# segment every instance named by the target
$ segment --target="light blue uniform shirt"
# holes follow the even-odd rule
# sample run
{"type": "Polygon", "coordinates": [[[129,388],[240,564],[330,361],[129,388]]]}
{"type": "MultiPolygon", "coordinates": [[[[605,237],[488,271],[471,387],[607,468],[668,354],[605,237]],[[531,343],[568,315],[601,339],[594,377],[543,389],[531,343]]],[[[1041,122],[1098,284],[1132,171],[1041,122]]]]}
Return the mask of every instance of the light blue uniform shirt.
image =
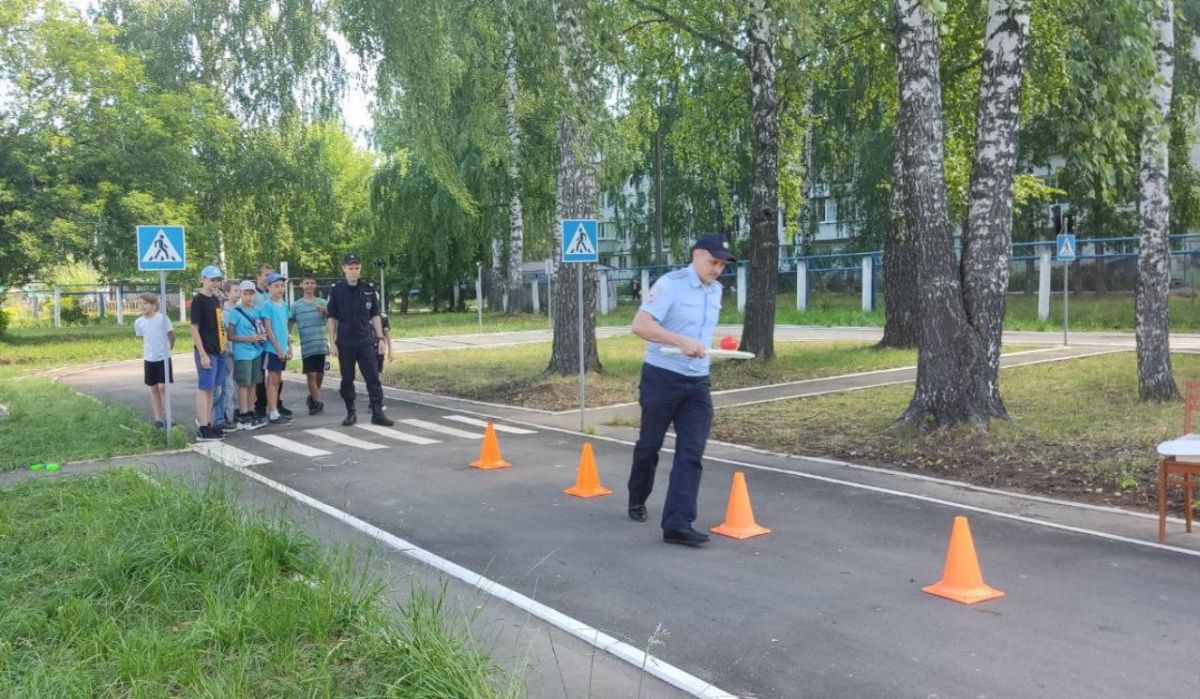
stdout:
{"type": "MultiPolygon", "coordinates": [[[[640,309],[654,317],[665,330],[696,339],[710,348],[721,307],[722,285],[716,281],[703,285],[692,265],[685,268],[671,272],[659,278],[646,295],[640,309]]],[[[709,375],[710,360],[708,356],[697,358],[661,352],[662,343],[649,342],[645,354],[644,363],[691,377],[700,377],[709,375]]]]}

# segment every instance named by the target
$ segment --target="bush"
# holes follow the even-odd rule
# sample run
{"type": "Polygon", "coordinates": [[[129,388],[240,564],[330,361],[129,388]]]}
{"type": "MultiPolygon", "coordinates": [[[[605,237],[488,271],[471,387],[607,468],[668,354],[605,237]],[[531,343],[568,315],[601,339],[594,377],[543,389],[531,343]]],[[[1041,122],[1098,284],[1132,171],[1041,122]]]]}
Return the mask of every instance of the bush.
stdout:
{"type": "Polygon", "coordinates": [[[60,319],[64,325],[83,325],[87,324],[88,320],[87,314],[77,300],[73,297],[64,297],[61,302],[60,319]]]}

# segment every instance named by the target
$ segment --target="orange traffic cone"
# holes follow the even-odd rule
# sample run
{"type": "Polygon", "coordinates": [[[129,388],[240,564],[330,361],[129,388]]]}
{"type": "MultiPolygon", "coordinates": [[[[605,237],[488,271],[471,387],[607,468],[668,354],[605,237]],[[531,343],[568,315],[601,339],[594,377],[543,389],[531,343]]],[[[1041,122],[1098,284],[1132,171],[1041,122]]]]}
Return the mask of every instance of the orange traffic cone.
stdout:
{"type": "Polygon", "coordinates": [[[493,423],[489,420],[482,445],[479,459],[469,465],[479,469],[488,470],[508,467],[512,465],[501,458],[500,450],[493,423]]]}
{"type": "Polygon", "coordinates": [[[744,539],[769,533],[770,529],[758,525],[755,520],[746,485],[744,473],[739,471],[734,473],[725,521],[720,525],[712,528],[711,532],[738,539],[744,539]]]}
{"type": "Polygon", "coordinates": [[[960,515],[955,517],[942,579],[935,584],[922,588],[925,592],[965,604],[972,604],[1001,597],[1005,594],[986,585],[983,580],[967,518],[960,515]]]}
{"type": "Polygon", "coordinates": [[[602,486],[595,462],[592,445],[586,441],[583,445],[577,475],[576,484],[572,487],[564,489],[564,493],[583,498],[611,495],[612,490],[602,486]]]}

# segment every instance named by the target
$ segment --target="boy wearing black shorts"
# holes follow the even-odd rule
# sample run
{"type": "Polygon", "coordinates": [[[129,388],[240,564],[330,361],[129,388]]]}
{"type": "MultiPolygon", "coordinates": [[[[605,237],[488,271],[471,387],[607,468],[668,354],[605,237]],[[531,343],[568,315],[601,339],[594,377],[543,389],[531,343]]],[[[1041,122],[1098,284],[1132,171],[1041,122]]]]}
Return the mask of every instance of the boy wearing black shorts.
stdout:
{"type": "Polygon", "coordinates": [[[323,380],[328,352],[328,337],[325,319],[327,302],[315,295],[316,279],[310,274],[306,274],[301,277],[302,297],[293,303],[290,310],[290,320],[297,328],[301,342],[302,368],[306,376],[309,394],[306,400],[311,416],[323,411],[323,402],[319,399],[323,380]]]}
{"type": "Polygon", "coordinates": [[[134,321],[135,336],[143,338],[144,382],[149,388],[155,427],[162,429],[166,426],[163,418],[165,385],[168,381],[173,382],[173,373],[170,368],[170,352],[174,345],[176,336],[172,325],[165,315],[159,312],[159,304],[158,297],[150,293],[143,293],[139,298],[141,316],[134,321]]]}

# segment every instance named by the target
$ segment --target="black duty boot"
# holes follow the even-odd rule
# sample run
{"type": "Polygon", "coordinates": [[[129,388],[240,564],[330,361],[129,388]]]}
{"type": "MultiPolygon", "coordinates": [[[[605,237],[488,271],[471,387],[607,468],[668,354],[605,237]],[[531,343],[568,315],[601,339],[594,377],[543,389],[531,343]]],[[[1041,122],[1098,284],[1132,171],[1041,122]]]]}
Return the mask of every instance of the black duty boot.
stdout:
{"type": "Polygon", "coordinates": [[[343,426],[350,426],[354,425],[357,421],[357,415],[355,409],[350,409],[347,414],[345,418],[342,422],[343,426]]]}
{"type": "Polygon", "coordinates": [[[389,419],[382,410],[377,410],[372,412],[371,424],[382,426],[391,426],[395,424],[393,420],[389,419]]]}

